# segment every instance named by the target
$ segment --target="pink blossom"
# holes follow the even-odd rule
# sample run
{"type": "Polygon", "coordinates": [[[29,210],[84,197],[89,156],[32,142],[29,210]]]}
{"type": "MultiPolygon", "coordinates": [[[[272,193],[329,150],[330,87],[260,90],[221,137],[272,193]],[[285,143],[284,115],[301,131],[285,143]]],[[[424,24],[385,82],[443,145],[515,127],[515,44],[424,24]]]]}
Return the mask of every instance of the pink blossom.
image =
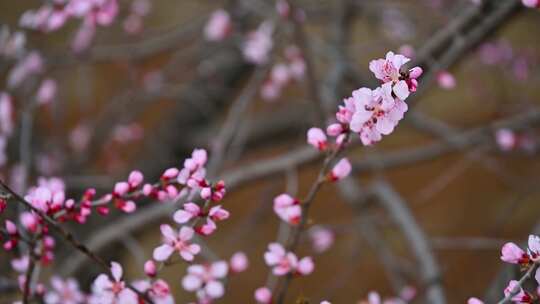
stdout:
{"type": "Polygon", "coordinates": [[[14,270],[19,273],[25,273],[27,270],[29,266],[30,262],[30,258],[28,255],[24,255],[19,258],[18,258],[11,260],[11,266],[13,269],[14,270]]]}
{"type": "Polygon", "coordinates": [[[350,163],[347,158],[342,158],[333,168],[329,174],[329,177],[331,181],[337,181],[342,179],[346,177],[351,173],[352,167],[350,163]]]}
{"type": "Polygon", "coordinates": [[[255,291],[254,296],[255,300],[260,304],[270,304],[272,300],[272,293],[270,289],[266,287],[260,287],[255,291]]]}
{"type": "Polygon", "coordinates": [[[334,123],[334,124],[329,125],[326,130],[326,133],[330,136],[337,136],[343,133],[344,132],[344,128],[342,124],[338,123],[334,123]]]}
{"type": "Polygon", "coordinates": [[[248,268],[249,264],[248,258],[244,252],[235,252],[230,259],[229,263],[231,271],[237,273],[245,271],[248,268]]]}
{"type": "Polygon", "coordinates": [[[371,304],[381,304],[382,302],[380,295],[376,292],[372,291],[368,293],[368,303],[371,304]]]}
{"type": "Polygon", "coordinates": [[[227,276],[228,272],[228,264],[222,260],[211,264],[201,265],[190,265],[187,270],[188,274],[183,278],[182,283],[183,288],[188,291],[197,291],[197,295],[200,300],[208,300],[221,298],[225,292],[223,284],[221,280],[227,276]]]}
{"type": "Polygon", "coordinates": [[[184,260],[188,261],[192,261],[195,255],[199,253],[201,249],[199,245],[188,242],[193,238],[194,231],[191,227],[184,226],[180,228],[179,233],[175,232],[170,225],[162,224],[160,227],[163,238],[164,244],[154,249],[153,256],[156,261],[166,261],[174,251],[177,251],[184,260]]]}
{"type": "Polygon", "coordinates": [[[140,280],[133,282],[133,287],[140,292],[145,293],[150,297],[154,304],[173,304],[175,303],[170,290],[168,283],[161,279],[158,279],[154,281],[144,280],[140,280]]]}
{"type": "Polygon", "coordinates": [[[79,53],[87,49],[90,45],[94,37],[96,29],[95,24],[92,22],[85,20],[79,27],[77,31],[71,44],[72,50],[77,53],[79,53]]]}
{"type": "Polygon", "coordinates": [[[154,261],[152,260],[147,260],[144,264],[144,271],[147,276],[151,277],[155,277],[157,273],[157,267],[154,261]]]}
{"type": "Polygon", "coordinates": [[[514,280],[511,280],[506,288],[504,289],[504,293],[505,297],[510,295],[512,294],[511,300],[517,303],[529,303],[533,302],[531,296],[527,293],[519,286],[518,281],[514,280]]]}
{"type": "Polygon", "coordinates": [[[538,0],[522,0],[522,4],[527,7],[531,8],[535,8],[540,7],[540,1],[538,0]]]}
{"type": "Polygon", "coordinates": [[[268,251],[264,255],[265,262],[268,266],[273,267],[273,271],[274,275],[278,276],[282,276],[295,270],[298,264],[297,256],[293,254],[295,253],[286,252],[282,245],[278,243],[272,243],[268,245],[268,251]]]}
{"type": "Polygon", "coordinates": [[[403,65],[410,61],[410,59],[404,56],[399,54],[395,54],[392,52],[388,52],[385,59],[381,59],[373,60],[369,63],[369,67],[370,71],[374,73],[376,78],[381,80],[385,82],[398,82],[400,79],[400,70],[403,65]]]}
{"type": "Polygon", "coordinates": [[[273,46],[272,34],[273,32],[273,24],[266,22],[261,24],[257,30],[248,33],[247,38],[243,45],[243,54],[245,59],[250,63],[258,65],[265,64],[268,60],[269,53],[273,46]]]}
{"type": "Polygon", "coordinates": [[[321,151],[325,150],[327,146],[327,138],[324,132],[319,128],[310,128],[307,133],[307,141],[308,143],[316,148],[321,151]]]}
{"type": "Polygon", "coordinates": [[[314,269],[314,265],[313,261],[311,257],[305,257],[301,259],[300,259],[298,263],[296,271],[301,275],[308,275],[312,273],[314,269]]]}
{"type": "Polygon", "coordinates": [[[207,40],[212,41],[220,41],[226,38],[230,33],[232,28],[232,24],[230,16],[227,11],[223,10],[224,9],[220,9],[215,11],[211,14],[210,18],[206,25],[204,29],[204,33],[207,40]]]}
{"type": "Polygon", "coordinates": [[[517,264],[524,264],[528,263],[529,259],[529,255],[515,244],[513,243],[507,243],[503,245],[501,252],[501,260],[508,263],[517,264]]]}
{"type": "Polygon", "coordinates": [[[223,208],[222,207],[221,205],[218,205],[214,206],[209,210],[208,217],[215,221],[221,221],[229,218],[230,214],[228,211],[223,208]]]}
{"type": "Polygon", "coordinates": [[[30,76],[38,73],[42,71],[43,67],[43,60],[40,54],[36,51],[32,51],[27,55],[17,62],[16,66],[11,69],[7,77],[7,84],[9,88],[15,88],[19,86],[26,78],[30,76]]]}
{"type": "Polygon", "coordinates": [[[483,302],[477,298],[473,297],[471,298],[469,298],[467,302],[467,304],[484,304],[484,302],[483,302]]]}
{"type": "Polygon", "coordinates": [[[52,276],[51,281],[52,290],[48,291],[45,295],[44,300],[46,304],[77,304],[82,303],[86,300],[84,294],[80,291],[79,286],[76,280],[72,278],[69,278],[63,281],[60,277],[52,276]]]}
{"type": "Polygon", "coordinates": [[[202,211],[200,207],[196,204],[192,202],[188,202],[190,203],[185,203],[182,207],[184,208],[175,212],[173,216],[174,221],[180,224],[182,224],[186,223],[192,219],[193,218],[200,216],[202,211]]]}
{"type": "Polygon", "coordinates": [[[173,179],[177,177],[179,173],[179,170],[176,168],[170,168],[166,170],[165,170],[161,178],[165,180],[173,179]]]}
{"type": "Polygon", "coordinates": [[[8,251],[12,249],[17,245],[19,236],[17,227],[16,226],[12,221],[6,219],[5,223],[5,227],[9,237],[9,239],[4,242],[3,247],[4,249],[8,251]]]}
{"type": "Polygon", "coordinates": [[[39,219],[37,215],[31,212],[22,212],[20,216],[20,221],[22,226],[28,231],[33,233],[37,232],[39,223],[39,219]]]}
{"type": "Polygon", "coordinates": [[[327,301],[323,301],[319,304],[331,304],[331,302],[327,301]]]}
{"type": "Polygon", "coordinates": [[[198,233],[205,236],[211,235],[217,228],[217,226],[215,222],[212,219],[208,218],[207,218],[205,223],[199,227],[196,228],[197,233],[198,233]]]}
{"type": "Polygon", "coordinates": [[[495,132],[495,137],[497,144],[501,150],[506,151],[512,150],[512,149],[516,147],[517,141],[517,137],[513,131],[509,129],[500,129],[495,132]]]}
{"type": "Polygon", "coordinates": [[[52,102],[56,95],[57,87],[56,81],[52,79],[48,78],[43,81],[39,89],[38,90],[36,98],[38,103],[43,105],[44,104],[48,104],[52,102]]]}
{"type": "Polygon", "coordinates": [[[129,174],[128,179],[129,188],[132,189],[134,189],[141,185],[144,179],[144,177],[142,173],[140,171],[134,170],[129,174]]]}
{"type": "Polygon", "coordinates": [[[312,244],[313,249],[317,253],[321,253],[327,250],[331,247],[334,242],[335,237],[331,230],[321,226],[314,226],[309,230],[309,234],[312,244]]]}
{"type": "Polygon", "coordinates": [[[284,86],[289,80],[291,75],[290,74],[289,69],[286,65],[282,63],[278,63],[273,66],[271,72],[270,71],[271,79],[274,83],[275,83],[280,86],[284,86]]]}
{"type": "Polygon", "coordinates": [[[112,278],[105,274],[100,274],[93,283],[92,288],[92,294],[97,303],[106,304],[124,303],[127,304],[138,304],[138,297],[136,293],[127,287],[125,283],[122,279],[123,271],[121,265],[116,262],[111,262],[111,270],[112,278]]]}
{"type": "Polygon", "coordinates": [[[267,265],[273,268],[273,274],[277,276],[281,276],[290,273],[295,273],[301,275],[307,275],[311,273],[314,269],[314,265],[311,257],[305,257],[299,260],[295,254],[291,252],[286,252],[282,245],[278,243],[272,243],[268,245],[268,251],[264,253],[264,258],[267,265]]]}
{"type": "Polygon", "coordinates": [[[296,225],[300,223],[301,218],[302,214],[302,209],[298,200],[293,198],[287,194],[281,194],[274,199],[274,203],[273,207],[274,211],[283,221],[287,222],[292,225],[296,225]]]}
{"type": "Polygon", "coordinates": [[[456,87],[456,80],[454,76],[450,73],[447,71],[440,71],[437,75],[437,79],[438,85],[442,88],[447,90],[452,89],[456,87]]]}

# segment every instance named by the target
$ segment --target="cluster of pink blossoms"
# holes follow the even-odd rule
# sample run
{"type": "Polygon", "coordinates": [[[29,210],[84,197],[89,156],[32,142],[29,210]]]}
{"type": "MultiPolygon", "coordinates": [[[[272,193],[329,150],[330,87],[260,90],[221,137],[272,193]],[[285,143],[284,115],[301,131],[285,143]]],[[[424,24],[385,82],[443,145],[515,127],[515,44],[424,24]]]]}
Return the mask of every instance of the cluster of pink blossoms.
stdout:
{"type": "MultiPolygon", "coordinates": [[[[540,236],[530,235],[528,239],[528,248],[524,250],[514,243],[511,242],[504,244],[501,250],[501,260],[508,263],[520,265],[523,269],[534,270],[532,267],[537,267],[540,261],[540,236]]],[[[511,280],[508,285],[504,290],[504,296],[509,298],[513,303],[533,303],[534,299],[540,296],[540,288],[536,289],[535,295],[524,290],[520,283],[516,280],[511,280]]],[[[467,304],[483,304],[483,302],[477,298],[470,298],[467,304]]],[[[537,268],[534,277],[537,283],[540,284],[540,269],[537,268]]]]}
{"type": "MultiPolygon", "coordinates": [[[[408,108],[405,102],[409,95],[417,90],[418,83],[417,79],[421,76],[423,70],[419,67],[414,67],[409,70],[402,70],[402,68],[410,59],[402,55],[388,52],[385,59],[372,60],[369,65],[370,70],[375,74],[376,78],[382,81],[382,85],[374,90],[367,88],[361,88],[353,92],[351,97],[346,98],[336,114],[338,122],[327,127],[326,133],[330,136],[335,136],[337,144],[342,144],[346,134],[350,131],[357,133],[365,146],[381,140],[382,136],[390,134],[404,115],[408,108]]],[[[321,129],[311,129],[308,134],[308,142],[323,151],[326,147],[326,136],[321,129]]]]}
{"type": "Polygon", "coordinates": [[[74,39],[72,46],[75,51],[81,51],[87,48],[90,44],[95,34],[96,26],[110,26],[115,19],[118,13],[118,4],[117,0],[55,0],[42,5],[39,9],[25,12],[21,17],[20,24],[22,27],[49,32],[55,31],[63,27],[69,19],[82,19],[82,23],[74,39]]]}
{"type": "Polygon", "coordinates": [[[305,61],[299,48],[295,46],[290,46],[285,49],[285,56],[286,62],[277,63],[272,68],[269,77],[261,87],[261,96],[266,100],[270,101],[274,100],[281,95],[283,88],[292,81],[301,81],[304,77],[306,66],[305,61]]]}
{"type": "MultiPolygon", "coordinates": [[[[26,235],[34,235],[38,240],[33,248],[36,256],[40,256],[40,262],[44,267],[53,260],[55,240],[49,235],[49,227],[41,217],[40,212],[58,221],[73,221],[83,225],[94,209],[101,215],[109,215],[111,206],[125,213],[131,213],[137,210],[137,200],[148,197],[162,201],[173,201],[193,199],[196,194],[205,201],[204,207],[200,207],[192,202],[184,204],[183,208],[175,212],[174,220],[183,225],[177,232],[167,224],[160,225],[165,242],[154,251],[154,260],[161,262],[167,260],[175,251],[186,261],[191,262],[200,251],[200,246],[191,242],[195,232],[204,235],[209,235],[217,229],[216,223],[229,218],[229,212],[219,205],[211,205],[222,200],[225,194],[225,186],[223,180],[213,184],[206,179],[206,170],[207,154],[205,150],[195,149],[190,158],[185,160],[182,168],[168,168],[161,176],[159,182],[153,184],[145,183],[143,173],[133,170],[125,181],[116,182],[112,191],[96,199],[96,191],[88,188],[79,201],[66,198],[65,183],[59,178],[39,178],[36,186],[29,189],[25,199],[39,212],[29,211],[21,213],[19,221],[25,232],[21,234],[16,224],[9,220],[5,220],[5,229],[1,230],[4,249],[9,251],[15,248],[21,240],[26,241],[26,235]]],[[[101,275],[94,283],[91,295],[87,297],[88,303],[139,303],[138,295],[122,281],[122,270],[119,264],[113,263],[111,269],[112,277],[101,275]]],[[[46,288],[41,284],[32,291],[32,295],[45,296],[47,304],[70,303],[67,299],[56,301],[60,293],[65,292],[64,297],[79,299],[69,278],[62,287],[59,279],[52,282],[54,289],[45,294],[46,288]]],[[[145,292],[156,299],[155,303],[173,303],[166,282],[159,281],[138,281],[133,283],[136,289],[145,292]]],[[[247,266],[247,259],[244,254],[237,253],[232,257],[230,269],[233,273],[243,271],[247,266]]],[[[157,274],[157,265],[151,260],[145,263],[145,272],[150,278],[157,274]]],[[[19,279],[22,291],[24,287],[25,272],[21,270],[19,279]]],[[[6,208],[7,201],[0,199],[0,212],[6,208]]],[[[14,259],[13,263],[23,270],[25,264],[14,259]]],[[[29,259],[27,254],[22,262],[29,259]]]]}

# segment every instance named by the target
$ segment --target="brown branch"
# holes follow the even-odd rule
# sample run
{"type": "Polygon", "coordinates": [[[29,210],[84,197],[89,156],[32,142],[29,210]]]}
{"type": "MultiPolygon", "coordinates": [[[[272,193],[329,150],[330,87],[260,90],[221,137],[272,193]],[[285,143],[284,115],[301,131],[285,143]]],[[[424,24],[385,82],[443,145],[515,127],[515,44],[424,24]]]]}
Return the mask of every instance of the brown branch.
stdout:
{"type": "MultiPolygon", "coordinates": [[[[73,234],[65,229],[54,220],[42,211],[35,207],[14,191],[1,180],[0,181],[0,186],[17,202],[27,207],[38,215],[51,227],[56,231],[73,247],[84,254],[102,268],[107,273],[110,278],[113,278],[109,265],[102,259],[83,244],[77,241],[73,234]]],[[[152,304],[154,302],[145,294],[141,292],[129,284],[128,283],[128,288],[132,289],[136,293],[145,301],[152,304]]]]}

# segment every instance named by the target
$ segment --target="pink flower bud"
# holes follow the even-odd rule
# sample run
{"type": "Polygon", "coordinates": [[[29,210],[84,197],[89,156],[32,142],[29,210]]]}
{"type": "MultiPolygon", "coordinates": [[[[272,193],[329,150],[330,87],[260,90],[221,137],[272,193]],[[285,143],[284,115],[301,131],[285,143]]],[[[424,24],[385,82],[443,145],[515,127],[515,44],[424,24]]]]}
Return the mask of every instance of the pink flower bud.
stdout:
{"type": "Polygon", "coordinates": [[[210,187],[206,187],[201,189],[200,195],[202,199],[207,200],[211,198],[212,192],[210,187]]]}
{"type": "Polygon", "coordinates": [[[169,180],[167,179],[172,179],[177,177],[179,173],[179,170],[176,168],[168,168],[162,175],[162,179],[169,180]]]}
{"type": "Polygon", "coordinates": [[[529,257],[527,253],[517,246],[516,244],[512,243],[507,243],[505,244],[504,244],[501,250],[501,260],[505,262],[513,264],[526,263],[529,261],[529,257]]]}
{"type": "Polygon", "coordinates": [[[151,277],[155,277],[155,276],[157,272],[157,268],[155,263],[153,260],[149,260],[144,263],[144,271],[147,276],[151,277]]]}
{"type": "Polygon", "coordinates": [[[347,158],[342,158],[334,167],[330,173],[330,180],[332,181],[336,181],[344,178],[348,176],[350,173],[352,169],[351,165],[347,158]]]}
{"type": "Polygon", "coordinates": [[[413,79],[417,79],[418,78],[423,74],[423,70],[422,68],[417,66],[411,69],[410,69],[409,73],[409,77],[413,79]]]}
{"type": "Polygon", "coordinates": [[[44,104],[48,104],[55,98],[57,90],[57,85],[55,80],[51,79],[47,79],[42,82],[42,83],[39,89],[38,90],[36,98],[38,103],[43,105],[44,104]]]}
{"type": "Polygon", "coordinates": [[[126,182],[119,182],[115,184],[113,194],[118,197],[125,195],[129,190],[129,184],[126,182]]]}
{"type": "Polygon", "coordinates": [[[447,71],[442,71],[437,74],[437,81],[440,87],[447,90],[455,88],[456,84],[456,80],[452,74],[451,74],[447,71]]]}
{"type": "Polygon", "coordinates": [[[248,267],[249,266],[249,262],[247,256],[242,252],[237,252],[231,257],[230,262],[230,268],[232,271],[237,273],[245,271],[248,267]]]}
{"type": "Polygon", "coordinates": [[[8,234],[13,235],[17,235],[17,228],[15,224],[11,221],[10,220],[6,220],[5,222],[5,226],[8,233],[8,234]]]}
{"type": "Polygon", "coordinates": [[[344,132],[342,124],[336,123],[335,123],[328,126],[326,131],[329,136],[333,136],[334,137],[339,135],[344,132]]]}
{"type": "Polygon", "coordinates": [[[323,131],[319,128],[310,128],[307,133],[307,142],[311,145],[320,150],[325,150],[327,146],[327,138],[323,131]]]}
{"type": "Polygon", "coordinates": [[[474,298],[469,298],[467,302],[467,304],[484,304],[484,302],[483,302],[477,298],[472,297],[474,298]]]}
{"type": "Polygon", "coordinates": [[[136,170],[131,172],[128,178],[128,182],[130,186],[132,189],[137,187],[142,183],[144,178],[143,174],[139,171],[136,170]]]}
{"type": "Polygon", "coordinates": [[[298,262],[297,271],[300,275],[308,275],[312,273],[314,269],[314,265],[313,261],[311,257],[304,257],[298,262]]]}
{"type": "Polygon", "coordinates": [[[120,207],[121,210],[126,213],[131,213],[135,211],[136,209],[136,205],[133,201],[129,200],[131,201],[126,201],[121,204],[120,207]]]}
{"type": "Polygon", "coordinates": [[[538,0],[522,0],[522,4],[527,7],[532,8],[540,7],[540,1],[538,0]]]}
{"type": "Polygon", "coordinates": [[[154,187],[150,184],[145,184],[143,187],[142,191],[145,196],[149,196],[153,193],[154,189],[154,187]]]}
{"type": "Polygon", "coordinates": [[[269,288],[265,287],[260,287],[262,288],[259,288],[255,291],[254,296],[255,300],[260,304],[267,304],[271,303],[272,299],[272,294],[269,288]]]}
{"type": "Polygon", "coordinates": [[[38,221],[37,217],[33,214],[29,212],[25,212],[21,214],[20,221],[24,228],[30,232],[36,232],[38,227],[38,221]]]}

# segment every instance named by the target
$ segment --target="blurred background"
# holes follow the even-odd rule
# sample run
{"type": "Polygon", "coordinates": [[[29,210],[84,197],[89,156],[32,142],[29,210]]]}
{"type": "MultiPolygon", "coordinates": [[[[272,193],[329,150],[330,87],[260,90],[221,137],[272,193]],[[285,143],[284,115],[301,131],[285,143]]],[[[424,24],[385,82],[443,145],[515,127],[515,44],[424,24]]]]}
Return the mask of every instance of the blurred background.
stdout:
{"type": "MultiPolygon", "coordinates": [[[[70,197],[79,197],[86,188],[95,187],[99,193],[107,193],[134,168],[142,171],[148,180],[157,180],[165,168],[181,165],[195,147],[220,152],[209,169],[210,176],[222,178],[230,187],[223,203],[232,215],[207,241],[214,254],[226,260],[239,249],[248,255],[251,268],[227,281],[227,294],[217,303],[253,303],[253,291],[267,282],[268,269],[262,257],[268,243],[275,240],[281,223],[272,210],[273,197],[284,192],[304,197],[321,166],[321,157],[304,143],[307,128],[322,125],[315,101],[330,121],[339,104],[357,88],[379,85],[367,67],[370,60],[383,57],[390,50],[408,55],[425,70],[418,92],[408,100],[409,110],[396,131],[371,147],[355,145],[346,152],[354,167],[354,177],[340,184],[326,185],[315,199],[308,227],[325,227],[336,237],[329,249],[314,253],[308,232],[302,237],[299,256],[313,255],[316,267],[312,275],[292,281],[287,304],[304,295],[317,303],[324,298],[336,303],[355,303],[373,289],[388,297],[398,295],[407,286],[418,292],[412,303],[430,303],[423,295],[434,285],[443,286],[447,303],[463,303],[472,295],[498,301],[509,278],[520,274],[516,268],[505,268],[500,261],[500,246],[507,241],[523,242],[537,228],[540,211],[538,139],[540,79],[540,10],[524,8],[520,1],[504,0],[463,1],[449,0],[374,0],[294,1],[289,8],[298,19],[281,15],[272,0],[150,1],[148,11],[134,21],[134,1],[119,1],[118,17],[109,26],[98,26],[90,46],[75,52],[71,47],[81,22],[72,20],[53,32],[26,29],[26,49],[40,51],[44,68],[15,89],[6,88],[13,97],[15,125],[5,147],[6,160],[0,167],[0,177],[22,193],[41,176],[63,178],[70,197]],[[272,99],[264,91],[273,65],[287,60],[285,49],[293,44],[301,50],[307,69],[304,77],[286,84],[272,99]],[[274,24],[274,43],[268,63],[259,65],[246,62],[241,53],[246,37],[264,21],[274,24]],[[204,36],[205,25],[217,9],[224,9],[230,14],[232,27],[223,40],[210,42],[204,36]],[[425,269],[426,258],[418,254],[402,223],[411,220],[420,228],[437,265],[436,273],[425,269]],[[57,90],[52,101],[33,106],[36,89],[44,79],[55,79],[57,90]],[[383,201],[389,191],[409,214],[402,214],[383,201]]],[[[120,260],[129,279],[143,277],[142,263],[160,243],[159,224],[170,220],[173,209],[148,200],[132,215],[92,216],[88,225],[68,225],[77,236],[108,260],[120,260]]],[[[52,273],[77,277],[86,290],[100,270],[59,241],[53,265],[42,269],[43,282],[52,273]]],[[[0,23],[14,33],[24,12],[37,9],[47,1],[0,1],[0,23]]],[[[194,295],[183,290],[180,283],[186,266],[178,263],[163,272],[178,304],[194,301],[194,295]]],[[[0,276],[6,283],[15,280],[9,262],[13,254],[1,251],[0,276]]],[[[2,86],[8,82],[8,73],[18,60],[4,56],[0,61],[2,86]]],[[[17,298],[17,291],[1,293],[0,302],[7,303],[17,298]]]]}

